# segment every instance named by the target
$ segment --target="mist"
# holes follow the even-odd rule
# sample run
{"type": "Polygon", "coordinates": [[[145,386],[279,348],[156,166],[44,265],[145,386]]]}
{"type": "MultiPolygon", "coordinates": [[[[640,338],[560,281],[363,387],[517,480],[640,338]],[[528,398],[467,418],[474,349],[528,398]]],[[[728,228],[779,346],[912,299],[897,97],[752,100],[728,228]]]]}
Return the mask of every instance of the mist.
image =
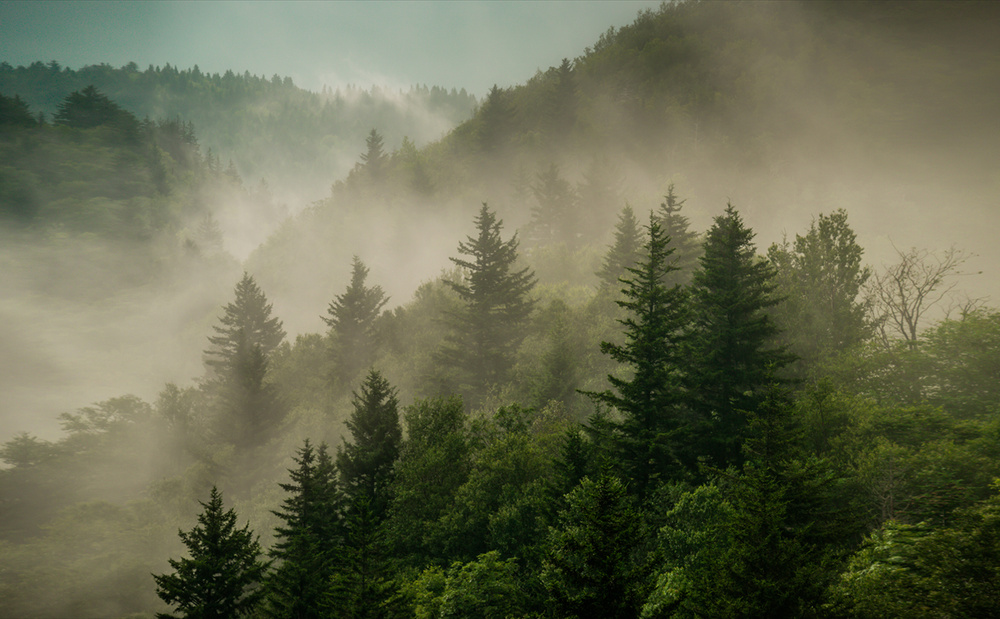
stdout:
{"type": "MultiPolygon", "coordinates": [[[[946,281],[954,289],[926,313],[920,326],[938,346],[948,319],[994,315],[999,291],[1000,231],[1000,67],[995,9],[973,4],[889,5],[681,3],[645,12],[512,85],[493,88],[387,84],[352,87],[335,73],[302,88],[293,65],[271,78],[230,67],[93,65],[72,69],[38,63],[0,69],[0,93],[31,112],[0,134],[0,436],[7,464],[0,480],[21,498],[6,508],[4,547],[15,548],[20,583],[50,567],[32,549],[58,547],[61,535],[93,533],[113,555],[113,568],[87,573],[95,555],[73,543],[53,574],[68,579],[51,602],[24,591],[9,608],[47,616],[144,616],[164,609],[147,574],[170,571],[166,559],[183,554],[175,530],[190,527],[209,488],[217,485],[269,548],[275,543],[284,482],[304,439],[345,449],[365,372],[375,369],[392,385],[404,423],[435,398],[462,394],[471,472],[511,429],[510,410],[539,413],[525,431],[552,465],[565,429],[585,427],[596,408],[579,393],[605,393],[625,370],[601,355],[602,341],[621,341],[621,315],[599,273],[616,241],[616,222],[627,204],[644,225],[674,191],[696,238],[703,239],[730,203],[753,232],[756,256],[808,232],[820,216],[845,209],[865,266],[879,274],[913,247],[941,255],[954,247],[965,259],[946,281]],[[460,244],[472,242],[484,203],[502,221],[500,236],[519,239],[516,267],[535,273],[533,317],[521,327],[504,379],[486,387],[471,386],[440,360],[460,309],[460,244]],[[231,437],[245,430],[235,423],[215,343],[244,274],[253,277],[285,337],[263,352],[259,400],[278,411],[274,427],[243,444],[231,437]],[[366,267],[367,284],[388,299],[367,328],[364,353],[345,361],[330,305],[353,286],[355,257],[366,267]],[[66,100],[91,83],[114,104],[114,123],[78,127],[65,120],[66,100]],[[563,237],[539,224],[553,186],[568,195],[563,237]],[[545,399],[542,384],[551,374],[571,385],[561,399],[545,399]],[[106,591],[124,591],[116,602],[100,599],[106,591]]],[[[890,396],[847,374],[884,353],[874,335],[791,377],[794,405],[808,414],[818,384],[836,384],[845,419],[863,409],[890,416],[890,396]]],[[[900,410],[985,424],[985,413],[956,412],[933,384],[918,399],[897,404],[900,410]]],[[[888,520],[861,516],[850,538],[860,540],[888,520]]],[[[439,563],[483,561],[480,549],[439,563]]],[[[692,472],[683,482],[696,487],[705,472],[692,472]]],[[[459,510],[439,522],[465,522],[459,510]]],[[[961,509],[986,496],[976,489],[961,509]]]]}

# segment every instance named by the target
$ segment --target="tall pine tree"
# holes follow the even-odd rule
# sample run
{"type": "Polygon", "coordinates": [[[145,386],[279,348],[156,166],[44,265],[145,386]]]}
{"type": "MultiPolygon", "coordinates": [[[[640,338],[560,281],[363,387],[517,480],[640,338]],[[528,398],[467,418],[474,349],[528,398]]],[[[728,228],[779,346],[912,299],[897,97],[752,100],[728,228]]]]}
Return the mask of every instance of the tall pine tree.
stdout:
{"type": "Polygon", "coordinates": [[[717,217],[704,242],[704,253],[692,281],[694,332],[687,354],[693,407],[700,416],[701,428],[700,451],[719,467],[742,462],[741,448],[746,429],[746,414],[756,410],[762,399],[762,389],[773,382],[775,373],[791,360],[791,356],[773,342],[779,331],[766,311],[779,301],[774,295],[776,287],[774,267],[756,255],[752,230],[748,228],[732,205],[728,205],[723,215],[717,217]]]}
{"type": "Polygon", "coordinates": [[[336,379],[343,382],[353,381],[359,372],[370,366],[374,360],[377,347],[375,323],[388,299],[380,286],[366,286],[366,280],[370,269],[355,255],[352,262],[352,272],[351,281],[344,293],[337,295],[328,308],[328,317],[322,318],[330,328],[329,336],[334,359],[336,379]]]}
{"type": "Polygon", "coordinates": [[[488,387],[505,380],[513,364],[514,353],[524,336],[524,323],[536,304],[530,295],[535,283],[534,274],[526,267],[515,271],[518,243],[516,235],[505,241],[501,238],[502,221],[484,203],[475,221],[478,234],[459,244],[459,251],[470,259],[450,258],[462,271],[462,280],[447,282],[463,301],[463,309],[447,317],[451,329],[444,346],[438,351],[437,360],[457,375],[457,390],[467,397],[467,403],[473,404],[486,393],[488,387]]]}
{"type": "Polygon", "coordinates": [[[689,321],[685,292],[679,285],[667,286],[663,281],[677,268],[672,265],[669,243],[657,218],[651,214],[644,260],[626,270],[629,275],[623,281],[623,299],[617,303],[629,313],[619,321],[623,326],[626,343],[601,342],[601,351],[631,369],[631,378],[608,375],[613,390],[590,394],[594,400],[617,409],[624,419],[611,425],[616,428],[619,456],[625,473],[632,481],[631,488],[643,497],[650,490],[658,478],[679,473],[684,460],[683,447],[686,442],[681,435],[685,430],[684,393],[681,368],[687,361],[681,352],[689,321]]]}
{"type": "Polygon", "coordinates": [[[335,571],[339,565],[338,553],[343,543],[342,515],[343,499],[337,484],[335,467],[324,443],[316,450],[307,439],[295,458],[296,468],[289,470],[290,482],[279,485],[288,495],[282,503],[282,508],[272,512],[284,523],[275,528],[275,543],[269,554],[278,567],[268,576],[266,614],[271,617],[304,619],[328,616],[326,605],[335,571]]]}

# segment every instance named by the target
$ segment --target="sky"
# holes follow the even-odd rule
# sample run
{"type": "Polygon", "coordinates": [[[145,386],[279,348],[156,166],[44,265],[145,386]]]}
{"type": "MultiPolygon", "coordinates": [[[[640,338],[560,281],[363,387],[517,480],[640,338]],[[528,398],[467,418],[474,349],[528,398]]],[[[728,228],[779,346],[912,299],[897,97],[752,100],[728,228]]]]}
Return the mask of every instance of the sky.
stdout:
{"type": "Polygon", "coordinates": [[[566,0],[485,2],[473,1],[263,2],[181,1],[158,2],[4,1],[0,1],[0,60],[15,66],[54,60],[71,69],[102,62],[118,67],[134,60],[141,68],[168,63],[183,70],[198,65],[201,72],[248,71],[255,75],[291,77],[298,86],[311,90],[348,85],[406,88],[415,84],[464,89],[481,98],[494,83],[502,87],[524,83],[537,72],[559,64],[562,58],[578,57],[609,28],[631,24],[640,10],[658,8],[660,1],[598,1],[566,0]]]}

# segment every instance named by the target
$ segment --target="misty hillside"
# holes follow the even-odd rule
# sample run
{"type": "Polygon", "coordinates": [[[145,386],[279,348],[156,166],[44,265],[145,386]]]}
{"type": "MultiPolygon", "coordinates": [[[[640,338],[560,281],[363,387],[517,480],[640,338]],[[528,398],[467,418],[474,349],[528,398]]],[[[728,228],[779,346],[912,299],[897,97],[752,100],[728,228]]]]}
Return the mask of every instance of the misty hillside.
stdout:
{"type": "Polygon", "coordinates": [[[208,604],[222,617],[995,617],[1000,557],[1000,311],[996,310],[1000,179],[1000,8],[991,3],[683,2],[663,5],[511,88],[494,87],[483,100],[442,88],[309,93],[285,79],[162,68],[0,64],[0,289],[0,618],[199,616],[208,604]]]}
{"type": "Polygon", "coordinates": [[[246,73],[203,74],[197,66],[184,70],[167,64],[142,70],[133,63],[118,69],[101,63],[75,70],[39,61],[26,67],[0,63],[0,93],[19,96],[35,112],[52,116],[65,95],[92,85],[139,118],[180,121],[193,124],[204,151],[211,151],[225,166],[231,161],[240,175],[255,186],[263,178],[279,201],[294,208],[327,194],[330,184],[349,170],[364,145],[364,138],[373,126],[394,137],[391,143],[397,146],[405,135],[421,144],[438,139],[471,114],[476,99],[464,91],[424,85],[397,92],[376,87],[368,90],[352,87],[315,93],[298,88],[289,78],[256,76],[246,73]]]}

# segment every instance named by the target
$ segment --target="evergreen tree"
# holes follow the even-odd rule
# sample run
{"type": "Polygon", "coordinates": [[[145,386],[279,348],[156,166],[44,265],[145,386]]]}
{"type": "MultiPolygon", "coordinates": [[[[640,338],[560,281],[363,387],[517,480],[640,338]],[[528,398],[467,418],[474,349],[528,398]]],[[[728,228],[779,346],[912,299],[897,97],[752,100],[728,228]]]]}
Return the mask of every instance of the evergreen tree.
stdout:
{"type": "Polygon", "coordinates": [[[532,218],[528,227],[530,240],[534,243],[542,245],[553,243],[573,244],[578,240],[578,233],[581,223],[581,219],[576,212],[576,198],[569,183],[561,177],[558,166],[552,163],[548,169],[537,174],[531,188],[536,204],[532,208],[532,218]]]}
{"type": "Polygon", "coordinates": [[[131,138],[137,137],[139,125],[135,117],[121,108],[93,86],[89,85],[81,91],[76,91],[67,96],[59,106],[58,110],[53,120],[54,124],[68,126],[74,128],[87,129],[104,125],[112,125],[126,133],[131,138]]]}
{"type": "Polygon", "coordinates": [[[670,246],[674,249],[673,264],[677,269],[668,279],[665,283],[670,284],[679,283],[683,285],[688,283],[693,272],[697,266],[701,250],[697,235],[689,229],[690,224],[688,218],[679,213],[686,200],[680,200],[674,193],[674,184],[670,183],[666,194],[658,212],[658,216],[665,235],[670,238],[670,246]]]}
{"type": "Polygon", "coordinates": [[[285,334],[280,319],[271,316],[272,306],[251,275],[244,272],[242,279],[236,284],[234,301],[225,306],[223,316],[219,318],[220,325],[212,326],[217,335],[208,337],[212,347],[204,353],[209,357],[205,364],[218,372],[224,372],[234,366],[240,358],[240,352],[246,352],[259,348],[261,354],[266,358],[283,341],[285,334]]]}
{"type": "Polygon", "coordinates": [[[644,537],[639,513],[632,505],[624,484],[615,477],[603,476],[594,481],[586,477],[566,497],[567,509],[560,513],[559,526],[550,530],[549,549],[541,577],[560,616],[632,619],[637,617],[646,592],[645,560],[641,548],[644,537]]]}
{"type": "Polygon", "coordinates": [[[589,394],[595,401],[612,406],[623,414],[622,422],[610,424],[616,431],[620,461],[639,496],[645,496],[656,479],[668,474],[677,474],[683,461],[681,434],[686,426],[681,367],[689,361],[683,357],[681,346],[685,340],[688,320],[685,291],[678,285],[668,287],[662,282],[675,269],[670,260],[672,252],[658,220],[651,213],[644,259],[636,265],[626,269],[630,276],[623,280],[623,299],[617,303],[629,313],[620,323],[624,326],[625,344],[601,342],[601,351],[615,360],[628,366],[632,374],[629,379],[608,375],[613,390],[589,394]]]}
{"type": "Polygon", "coordinates": [[[620,279],[628,274],[627,269],[635,266],[642,257],[641,235],[638,222],[630,205],[626,204],[621,211],[615,229],[614,241],[605,256],[602,268],[597,274],[601,281],[603,287],[616,291],[620,288],[620,279]]]}
{"type": "Polygon", "coordinates": [[[693,406],[700,415],[702,424],[701,451],[720,467],[741,461],[741,445],[746,429],[746,412],[755,410],[762,398],[761,389],[771,382],[775,373],[790,361],[790,356],[772,342],[779,331],[765,310],[777,304],[774,266],[756,256],[752,230],[746,227],[737,211],[729,204],[723,215],[717,217],[704,242],[704,253],[692,282],[694,332],[687,355],[693,406]]]}
{"type": "MultiPolygon", "coordinates": [[[[179,535],[191,558],[169,561],[174,574],[154,575],[158,596],[170,605],[175,606],[179,616],[188,619],[224,619],[251,615],[255,612],[264,594],[261,584],[269,565],[260,560],[261,547],[247,524],[241,529],[236,527],[237,517],[233,509],[224,512],[221,494],[213,486],[209,503],[200,503],[205,510],[198,517],[198,524],[189,532],[179,531],[179,535]]],[[[162,619],[171,619],[175,616],[161,613],[157,615],[162,619]]]]}
{"type": "Polygon", "coordinates": [[[27,104],[17,95],[11,98],[0,94],[0,126],[11,126],[32,127],[39,124],[31,114],[30,110],[27,104]]]}
{"type": "Polygon", "coordinates": [[[307,438],[295,461],[298,468],[288,470],[292,482],[278,485],[290,495],[283,500],[282,508],[272,512],[285,523],[275,529],[275,543],[268,555],[277,562],[277,567],[267,578],[267,603],[266,614],[271,617],[305,619],[327,616],[325,605],[339,559],[337,555],[343,545],[342,516],[342,498],[336,482],[336,470],[324,444],[315,450],[307,438]]]}
{"type": "Polygon", "coordinates": [[[338,451],[337,465],[345,491],[349,497],[362,495],[368,499],[377,519],[382,520],[389,505],[389,489],[391,485],[394,466],[399,454],[402,438],[396,391],[377,370],[371,369],[359,392],[354,394],[353,403],[354,411],[346,424],[352,435],[353,443],[346,442],[338,451]]]}
{"type": "Polygon", "coordinates": [[[383,173],[388,157],[384,150],[382,137],[377,130],[373,128],[366,139],[366,152],[361,154],[362,167],[367,173],[371,180],[378,181],[382,179],[383,173]]]}
{"type": "Polygon", "coordinates": [[[367,367],[374,361],[377,344],[375,323],[388,299],[380,286],[367,287],[365,283],[369,270],[358,257],[354,256],[352,263],[352,273],[351,282],[343,294],[337,295],[328,308],[328,317],[322,318],[330,328],[330,339],[335,361],[336,376],[340,381],[347,382],[354,380],[358,372],[367,367]]]}
{"type": "Polygon", "coordinates": [[[281,321],[270,316],[271,306],[251,276],[246,273],[236,287],[235,300],[227,305],[219,326],[213,327],[217,334],[208,338],[213,347],[205,353],[213,357],[205,361],[216,373],[207,386],[217,398],[218,414],[215,431],[220,438],[241,448],[255,447],[264,443],[279,429],[287,411],[273,384],[266,382],[269,366],[269,355],[285,336],[281,321]]]}
{"type": "Polygon", "coordinates": [[[471,259],[451,258],[464,272],[461,281],[449,281],[448,285],[456,292],[464,304],[462,310],[448,316],[450,331],[445,344],[438,353],[438,360],[459,375],[458,389],[473,398],[473,402],[484,394],[489,386],[504,381],[512,365],[514,352],[524,337],[524,323],[534,307],[534,300],[529,297],[535,283],[534,274],[527,268],[513,270],[518,257],[516,235],[507,241],[501,239],[502,222],[484,203],[475,221],[478,234],[459,244],[458,251],[471,259]]]}
{"type": "Polygon", "coordinates": [[[479,109],[475,121],[475,140],[481,152],[488,154],[497,154],[509,140],[513,119],[513,109],[509,101],[509,96],[508,92],[494,84],[479,109]]]}
{"type": "Polygon", "coordinates": [[[338,579],[337,599],[348,606],[350,617],[385,617],[389,585],[387,576],[389,555],[385,523],[390,502],[394,468],[399,455],[402,434],[398,413],[398,401],[395,390],[379,372],[372,369],[353,401],[354,411],[347,425],[354,443],[345,443],[338,452],[337,465],[348,502],[345,520],[346,529],[345,566],[338,579]]]}

